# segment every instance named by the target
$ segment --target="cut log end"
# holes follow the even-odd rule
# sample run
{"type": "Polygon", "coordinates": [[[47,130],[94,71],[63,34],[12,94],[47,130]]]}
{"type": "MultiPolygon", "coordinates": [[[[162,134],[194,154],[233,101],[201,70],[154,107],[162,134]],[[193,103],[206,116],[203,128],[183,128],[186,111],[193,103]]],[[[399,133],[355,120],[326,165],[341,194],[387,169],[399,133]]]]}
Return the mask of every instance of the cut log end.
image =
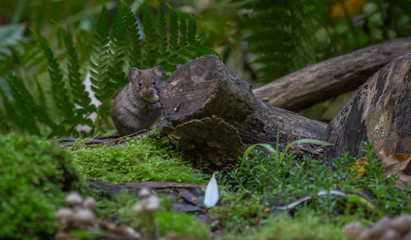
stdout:
{"type": "MultiPolygon", "coordinates": [[[[300,115],[281,109],[269,106],[260,101],[252,92],[250,84],[242,80],[214,56],[206,56],[197,59],[179,68],[170,78],[161,95],[161,100],[166,121],[162,125],[162,131],[178,144],[186,159],[201,167],[205,166],[212,170],[219,170],[224,169],[234,164],[239,152],[244,151],[244,146],[256,143],[268,143],[275,147],[277,130],[281,130],[282,136],[279,140],[280,150],[283,150],[286,145],[298,139],[305,138],[324,139],[326,124],[305,118],[300,115]]],[[[320,156],[322,153],[321,149],[307,145],[298,150],[320,156]]]]}

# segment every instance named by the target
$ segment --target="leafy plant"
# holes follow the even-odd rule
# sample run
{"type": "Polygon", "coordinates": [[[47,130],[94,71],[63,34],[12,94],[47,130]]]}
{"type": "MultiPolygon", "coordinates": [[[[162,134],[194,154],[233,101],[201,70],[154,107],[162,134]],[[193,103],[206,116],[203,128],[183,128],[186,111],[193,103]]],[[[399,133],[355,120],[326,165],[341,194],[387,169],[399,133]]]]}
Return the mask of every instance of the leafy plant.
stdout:
{"type": "Polygon", "coordinates": [[[0,189],[0,220],[2,224],[0,227],[0,238],[5,239],[40,239],[51,238],[53,234],[57,229],[58,223],[55,218],[55,214],[60,204],[64,202],[64,192],[75,190],[82,190],[83,186],[82,178],[78,174],[72,162],[72,157],[71,153],[58,147],[55,143],[49,142],[34,136],[22,136],[11,134],[9,135],[0,137],[0,179],[2,186],[0,189]]]}
{"type": "Polygon", "coordinates": [[[196,173],[194,169],[190,167],[187,163],[182,163],[180,155],[171,149],[167,139],[153,139],[146,136],[137,141],[132,141],[122,145],[89,149],[80,149],[73,152],[75,161],[79,166],[80,172],[90,178],[98,179],[106,181],[117,182],[140,181],[170,181],[200,183],[205,183],[204,175],[196,173]]]}
{"type": "Polygon", "coordinates": [[[259,143],[255,144],[252,145],[247,148],[243,155],[243,158],[247,158],[250,153],[256,146],[260,146],[266,148],[270,153],[271,154],[275,154],[275,157],[276,161],[282,162],[289,148],[296,144],[301,143],[307,143],[325,146],[329,146],[334,144],[332,144],[327,142],[319,141],[321,140],[309,139],[301,139],[294,141],[286,146],[283,152],[280,155],[278,150],[279,146],[279,137],[280,137],[279,133],[280,133],[278,128],[277,130],[276,143],[276,147],[275,151],[269,144],[263,144],[259,143]]]}
{"type": "Polygon", "coordinates": [[[249,52],[257,55],[254,61],[259,73],[259,81],[266,82],[270,82],[279,77],[303,67],[308,63],[315,61],[314,47],[315,43],[311,25],[311,20],[304,9],[303,1],[289,1],[285,0],[277,1],[251,0],[237,0],[240,9],[247,10],[248,15],[241,19],[239,23],[240,27],[246,29],[248,33],[244,40],[250,44],[249,52]]]}
{"type": "MultiPolygon", "coordinates": [[[[14,58],[23,59],[26,47],[33,47],[40,48],[44,55],[33,65],[28,69],[5,68],[0,73],[0,93],[2,97],[0,103],[0,110],[5,116],[2,120],[4,127],[0,127],[0,131],[7,132],[13,130],[23,133],[28,132],[38,135],[57,136],[73,134],[78,135],[76,128],[80,125],[86,125],[97,131],[106,130],[112,126],[108,117],[111,102],[116,94],[128,81],[126,74],[131,67],[150,68],[156,65],[161,65],[166,71],[167,77],[178,66],[201,55],[217,53],[201,44],[201,39],[197,34],[196,21],[191,15],[177,11],[168,6],[158,5],[156,11],[144,3],[135,14],[124,1],[120,1],[112,23],[109,22],[109,11],[104,3],[92,39],[92,50],[89,56],[84,45],[90,44],[83,39],[91,35],[80,31],[76,34],[71,30],[58,27],[56,36],[57,43],[62,42],[63,49],[34,32],[36,42],[26,41],[19,50],[12,52],[14,58]],[[89,94],[85,87],[84,80],[90,72],[91,89],[101,104],[97,107],[92,103],[89,94]],[[16,87],[25,93],[24,98],[18,98],[9,92],[16,87]],[[25,116],[27,112],[31,112],[30,119],[22,117],[16,121],[14,116],[25,116]],[[89,118],[93,113],[97,113],[95,125],[89,118]],[[48,66],[48,78],[44,73],[44,66],[48,66]],[[24,72],[34,70],[35,75],[24,72]],[[24,103],[27,108],[17,108],[24,103]],[[42,107],[42,111],[36,111],[36,107],[42,107]],[[35,88],[31,85],[35,82],[35,88]]],[[[11,62],[8,56],[7,61],[11,62]]]]}
{"type": "Polygon", "coordinates": [[[292,216],[288,213],[281,213],[276,217],[269,217],[262,227],[257,230],[252,229],[240,236],[237,234],[232,233],[227,236],[226,239],[236,239],[240,238],[245,239],[249,239],[262,240],[274,238],[283,239],[307,239],[330,240],[339,240],[344,239],[342,232],[342,224],[330,221],[329,216],[316,213],[314,210],[306,208],[299,211],[292,216]]]}
{"type": "Polygon", "coordinates": [[[397,204],[401,202],[410,202],[411,198],[407,192],[396,189],[395,184],[398,177],[394,176],[387,178],[382,174],[383,170],[378,159],[372,149],[372,144],[366,143],[363,148],[369,163],[364,166],[364,177],[358,178],[358,168],[353,167],[359,159],[345,154],[338,158],[334,159],[333,166],[335,171],[321,161],[305,155],[302,159],[296,159],[291,155],[286,156],[282,162],[277,161],[274,155],[265,156],[262,152],[255,151],[245,158],[240,159],[239,167],[224,175],[220,174],[220,183],[228,185],[235,191],[247,192],[261,197],[261,202],[273,210],[278,206],[286,205],[305,196],[313,197],[306,205],[321,211],[334,214],[360,208],[363,215],[373,219],[383,214],[391,216],[407,211],[411,211],[409,204],[397,204]],[[322,190],[339,190],[347,194],[355,194],[368,188],[372,195],[374,208],[369,208],[363,204],[360,197],[352,197],[346,200],[330,195],[319,197],[315,195],[322,190]]]}

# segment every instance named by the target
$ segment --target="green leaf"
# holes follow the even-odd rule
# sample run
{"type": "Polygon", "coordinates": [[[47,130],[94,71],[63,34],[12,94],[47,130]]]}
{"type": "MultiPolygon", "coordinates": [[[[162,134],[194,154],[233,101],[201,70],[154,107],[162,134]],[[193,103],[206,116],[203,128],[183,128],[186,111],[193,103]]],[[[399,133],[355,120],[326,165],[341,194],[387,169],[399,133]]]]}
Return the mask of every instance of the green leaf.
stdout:
{"type": "Polygon", "coordinates": [[[5,78],[10,89],[10,93],[14,101],[14,105],[17,111],[18,119],[14,120],[19,121],[23,131],[32,134],[39,135],[40,133],[39,129],[35,120],[36,118],[36,112],[37,108],[35,104],[32,96],[27,89],[21,78],[19,78],[12,74],[8,74],[5,78]]]}
{"type": "Polygon", "coordinates": [[[132,11],[130,7],[126,6],[127,22],[127,28],[129,39],[128,49],[127,52],[129,60],[129,68],[138,66],[142,64],[142,55],[141,48],[142,40],[140,36],[139,29],[138,20],[132,11]]]}
{"type": "Polygon", "coordinates": [[[289,148],[293,146],[294,144],[301,143],[306,143],[319,145],[326,146],[330,146],[334,144],[318,140],[310,139],[300,139],[293,142],[286,146],[286,147],[282,153],[281,153],[279,161],[282,162],[283,158],[284,160],[285,155],[289,148]]]}
{"type": "Polygon", "coordinates": [[[67,66],[68,72],[68,76],[69,84],[71,88],[71,92],[73,96],[74,102],[78,106],[75,110],[76,116],[75,118],[78,119],[78,124],[84,115],[90,114],[95,110],[95,106],[91,103],[91,99],[88,92],[87,92],[83,83],[84,75],[81,74],[81,70],[80,65],[77,54],[78,50],[74,44],[70,32],[65,30],[61,28],[66,49],[66,53],[68,60],[67,66]]]}
{"type": "Polygon", "coordinates": [[[159,57],[159,53],[158,49],[159,45],[159,37],[157,33],[156,20],[153,12],[149,6],[145,4],[141,5],[141,9],[143,16],[143,21],[142,21],[144,36],[144,47],[143,49],[144,67],[148,68],[154,66],[159,57]]]}
{"type": "Polygon", "coordinates": [[[107,8],[105,4],[103,4],[101,13],[97,23],[92,42],[92,50],[90,60],[91,69],[90,70],[90,80],[93,85],[92,85],[91,89],[95,92],[95,96],[99,101],[104,102],[111,98],[110,91],[110,80],[108,75],[109,57],[109,32],[108,13],[107,8]]]}
{"type": "Polygon", "coordinates": [[[110,37],[110,59],[109,72],[108,72],[110,79],[109,86],[112,91],[116,91],[128,83],[128,80],[123,68],[125,64],[126,49],[125,48],[127,44],[127,28],[128,18],[127,20],[128,7],[124,1],[121,1],[117,9],[117,11],[113,21],[112,27],[112,31],[110,37]]]}
{"type": "Polygon", "coordinates": [[[157,7],[157,25],[159,41],[159,54],[160,56],[164,56],[166,54],[167,46],[167,34],[166,30],[167,24],[166,25],[165,14],[162,5],[158,4],[157,7]]]}
{"type": "Polygon", "coordinates": [[[170,37],[169,35],[170,49],[172,50],[176,50],[178,47],[178,36],[179,30],[178,18],[177,14],[174,9],[171,8],[171,6],[169,6],[170,16],[170,37]]]}
{"type": "Polygon", "coordinates": [[[179,41],[180,46],[186,46],[187,44],[187,28],[186,19],[183,13],[179,12],[178,17],[179,15],[180,37],[180,43],[179,41]]]}
{"type": "Polygon", "coordinates": [[[67,122],[69,124],[73,123],[74,113],[74,106],[69,100],[70,98],[67,89],[66,83],[63,78],[63,74],[58,61],[54,56],[53,52],[51,49],[50,45],[47,40],[43,37],[34,33],[42,49],[47,60],[49,65],[48,70],[51,83],[52,93],[53,98],[58,112],[63,122],[67,122]]]}
{"type": "Polygon", "coordinates": [[[193,16],[189,20],[188,31],[187,36],[188,34],[188,42],[190,45],[195,43],[196,39],[196,35],[197,27],[196,22],[193,16]]]}
{"type": "Polygon", "coordinates": [[[248,147],[245,152],[244,151],[243,158],[244,158],[248,157],[249,153],[257,146],[260,146],[265,148],[271,153],[277,152],[276,151],[271,145],[262,143],[256,143],[258,144],[254,144],[248,147]]]}

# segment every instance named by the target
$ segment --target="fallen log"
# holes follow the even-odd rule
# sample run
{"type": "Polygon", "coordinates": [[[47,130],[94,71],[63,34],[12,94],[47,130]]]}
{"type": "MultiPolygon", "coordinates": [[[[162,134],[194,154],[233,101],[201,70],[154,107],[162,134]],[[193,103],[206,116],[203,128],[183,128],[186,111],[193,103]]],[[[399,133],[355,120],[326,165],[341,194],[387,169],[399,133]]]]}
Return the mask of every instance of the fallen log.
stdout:
{"type": "Polygon", "coordinates": [[[330,123],[327,128],[327,141],[336,144],[327,150],[327,158],[330,163],[333,157],[347,151],[353,156],[362,155],[361,149],[364,141],[372,141],[378,150],[383,148],[389,153],[411,153],[411,52],[404,56],[397,58],[376,73],[370,78],[353,94],[345,105],[338,113],[330,123]]]}
{"type": "Polygon", "coordinates": [[[118,193],[124,190],[130,193],[138,193],[142,188],[155,189],[162,189],[177,188],[190,189],[194,188],[199,189],[205,189],[206,186],[198,184],[187,183],[173,182],[153,182],[155,181],[147,182],[131,182],[115,183],[107,182],[99,180],[91,179],[87,179],[87,184],[90,189],[99,191],[102,195],[110,195],[118,193]]]}
{"type": "MultiPolygon", "coordinates": [[[[288,144],[298,139],[305,138],[323,140],[325,135],[326,124],[306,118],[298,114],[282,109],[270,106],[264,103],[253,94],[250,84],[242,80],[214,56],[205,56],[190,62],[176,70],[169,79],[161,94],[160,100],[162,104],[165,118],[160,125],[161,130],[182,150],[184,159],[206,171],[219,170],[233,167],[239,152],[243,152],[246,146],[256,143],[267,143],[275,147],[277,130],[280,129],[279,149],[283,150],[288,144]]],[[[324,149],[316,145],[306,144],[302,145],[298,144],[290,150],[296,154],[309,153],[321,157],[324,149]]]]}
{"type": "Polygon", "coordinates": [[[344,93],[355,90],[377,71],[394,59],[411,51],[411,37],[395,39],[374,45],[340,56],[315,64],[309,66],[305,68],[287,75],[268,84],[254,90],[254,94],[264,102],[270,105],[290,110],[296,112],[300,111],[313,105],[344,93]]]}

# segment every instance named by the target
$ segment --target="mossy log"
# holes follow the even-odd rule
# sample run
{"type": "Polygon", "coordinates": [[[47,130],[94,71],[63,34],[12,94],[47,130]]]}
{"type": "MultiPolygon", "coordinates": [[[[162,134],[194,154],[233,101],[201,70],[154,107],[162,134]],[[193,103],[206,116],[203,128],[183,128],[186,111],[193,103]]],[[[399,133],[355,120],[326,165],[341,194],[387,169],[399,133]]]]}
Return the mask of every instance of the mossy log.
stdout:
{"type": "Polygon", "coordinates": [[[356,51],[314,64],[295,72],[289,74],[275,81],[254,90],[255,95],[267,104],[297,112],[302,110],[315,104],[329,99],[344,93],[355,90],[377,71],[394,59],[411,51],[411,37],[390,40],[364,48],[356,51]]]}
{"type": "MultiPolygon", "coordinates": [[[[298,139],[305,138],[323,140],[325,135],[326,124],[306,118],[298,114],[282,109],[270,106],[264,103],[253,94],[250,84],[242,80],[222,63],[219,59],[213,56],[205,56],[192,61],[181,67],[172,74],[161,94],[160,100],[162,104],[165,118],[160,125],[161,130],[182,150],[184,159],[188,160],[203,169],[218,170],[232,167],[239,153],[243,152],[248,145],[259,143],[267,143],[275,147],[278,128],[280,132],[279,149],[283,150],[286,145],[298,139]]],[[[309,153],[318,156],[322,155],[323,148],[316,145],[304,144],[293,147],[290,151],[299,154],[309,153]]]]}
{"type": "Polygon", "coordinates": [[[327,141],[336,144],[327,150],[327,158],[330,162],[333,157],[347,151],[354,156],[361,155],[362,143],[365,141],[372,141],[377,149],[385,148],[389,153],[411,153],[411,52],[394,60],[377,72],[371,77],[351,96],[349,100],[327,127],[327,141]]]}

